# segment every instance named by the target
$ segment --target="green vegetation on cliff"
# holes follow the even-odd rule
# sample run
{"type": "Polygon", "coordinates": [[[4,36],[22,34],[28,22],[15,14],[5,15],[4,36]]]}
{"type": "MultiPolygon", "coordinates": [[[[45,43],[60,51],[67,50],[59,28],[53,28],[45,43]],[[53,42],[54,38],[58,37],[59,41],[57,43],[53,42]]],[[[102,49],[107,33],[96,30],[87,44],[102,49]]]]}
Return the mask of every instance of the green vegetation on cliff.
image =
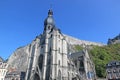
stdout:
{"type": "Polygon", "coordinates": [[[79,45],[74,45],[74,50],[77,52],[83,50],[83,47],[79,45]]]}
{"type": "Polygon", "coordinates": [[[89,52],[93,61],[95,65],[96,73],[98,77],[105,77],[106,75],[106,71],[105,73],[106,68],[106,64],[110,62],[111,61],[116,60],[120,60],[120,44],[115,44],[111,45],[103,46],[101,47],[97,46],[93,46],[93,47],[89,52]]]}

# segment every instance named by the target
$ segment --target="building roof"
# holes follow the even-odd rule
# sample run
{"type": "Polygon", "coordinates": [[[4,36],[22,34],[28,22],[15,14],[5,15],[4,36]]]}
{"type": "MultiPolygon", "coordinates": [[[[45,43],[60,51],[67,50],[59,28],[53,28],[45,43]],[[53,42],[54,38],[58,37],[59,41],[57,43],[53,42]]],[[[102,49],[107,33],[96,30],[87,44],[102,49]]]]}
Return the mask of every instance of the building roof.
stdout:
{"type": "Polygon", "coordinates": [[[75,59],[81,56],[84,56],[85,53],[82,49],[81,51],[74,53],[71,54],[71,58],[75,59]]]}
{"type": "Polygon", "coordinates": [[[108,67],[120,66],[120,61],[112,61],[110,62],[105,66],[108,67]]]}

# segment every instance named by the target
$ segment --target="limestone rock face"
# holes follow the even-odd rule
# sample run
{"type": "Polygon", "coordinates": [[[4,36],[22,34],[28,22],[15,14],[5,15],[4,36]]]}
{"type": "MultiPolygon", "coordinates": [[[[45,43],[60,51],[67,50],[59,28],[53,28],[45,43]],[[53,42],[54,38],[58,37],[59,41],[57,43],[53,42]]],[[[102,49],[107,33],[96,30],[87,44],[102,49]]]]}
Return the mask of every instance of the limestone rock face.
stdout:
{"type": "MultiPolygon", "coordinates": [[[[15,69],[21,71],[26,71],[28,64],[28,59],[31,53],[32,50],[34,52],[36,48],[34,46],[35,44],[39,44],[40,46],[40,36],[39,36],[35,38],[36,39],[32,41],[32,43],[27,45],[23,47],[21,47],[15,50],[15,52],[9,57],[8,62],[7,62],[9,66],[8,65],[8,69],[14,68],[15,69]]],[[[71,48],[70,48],[72,52],[73,48],[72,46],[75,45],[83,45],[81,44],[90,45],[94,45],[103,46],[103,44],[93,42],[85,41],[74,38],[70,36],[64,35],[65,36],[68,43],[69,44],[71,45],[71,48]]],[[[1,57],[0,60],[2,60],[1,57]]]]}
{"type": "Polygon", "coordinates": [[[28,49],[29,49],[29,45],[27,45],[27,46],[19,48],[9,57],[8,61],[8,65],[9,65],[8,69],[12,69],[11,68],[16,70],[25,71],[26,70],[27,62],[27,58],[29,54],[28,49]]]}
{"type": "Polygon", "coordinates": [[[87,41],[78,39],[64,34],[64,35],[66,38],[67,42],[69,42],[69,44],[74,45],[92,45],[103,46],[105,44],[95,42],[87,41]]]}
{"type": "Polygon", "coordinates": [[[17,49],[16,50],[9,58],[7,64],[8,62],[8,69],[11,70],[9,69],[14,69],[20,71],[26,71],[28,64],[28,59],[30,55],[30,54],[31,51],[35,51],[35,48],[33,48],[35,44],[39,44],[39,40],[35,40],[40,38],[36,38],[36,39],[32,41],[32,43],[23,47],[21,47],[17,49]]]}
{"type": "Polygon", "coordinates": [[[118,35],[112,39],[108,39],[108,43],[106,44],[110,45],[108,44],[113,44],[120,43],[120,34],[118,35]]]}

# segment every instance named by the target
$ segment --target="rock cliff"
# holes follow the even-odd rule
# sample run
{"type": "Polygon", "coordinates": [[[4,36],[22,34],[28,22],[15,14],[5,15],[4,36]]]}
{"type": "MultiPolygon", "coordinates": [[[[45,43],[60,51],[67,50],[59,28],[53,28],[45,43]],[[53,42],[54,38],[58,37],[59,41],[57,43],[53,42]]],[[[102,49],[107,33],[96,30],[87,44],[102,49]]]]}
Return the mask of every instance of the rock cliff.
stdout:
{"type": "Polygon", "coordinates": [[[120,34],[118,35],[112,39],[108,39],[108,43],[106,44],[110,45],[108,44],[113,44],[120,43],[120,34]]]}
{"type": "Polygon", "coordinates": [[[9,58],[8,61],[8,65],[9,65],[8,69],[12,69],[16,70],[25,71],[26,70],[27,62],[27,58],[29,55],[29,51],[28,53],[29,47],[29,45],[28,45],[24,47],[21,47],[17,49],[16,50],[9,58]]]}
{"type": "Polygon", "coordinates": [[[104,46],[105,44],[94,42],[82,40],[69,36],[64,34],[64,35],[66,38],[67,42],[69,42],[69,44],[74,45],[91,45],[104,46]]]}

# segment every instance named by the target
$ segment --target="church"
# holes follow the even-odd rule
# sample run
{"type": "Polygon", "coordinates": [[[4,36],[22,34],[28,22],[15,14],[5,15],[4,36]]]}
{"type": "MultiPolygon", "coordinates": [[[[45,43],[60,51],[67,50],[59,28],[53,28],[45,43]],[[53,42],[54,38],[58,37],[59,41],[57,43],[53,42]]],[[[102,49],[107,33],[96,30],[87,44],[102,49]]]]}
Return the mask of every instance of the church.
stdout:
{"type": "Polygon", "coordinates": [[[44,28],[43,33],[36,38],[31,46],[33,46],[32,49],[30,47],[29,52],[30,52],[28,60],[28,67],[27,67],[25,80],[95,80],[96,78],[96,74],[94,65],[90,58],[88,53],[86,45],[85,47],[82,51],[73,53],[70,52],[69,43],[66,39],[65,35],[57,28],[53,17],[53,12],[51,9],[48,11],[48,15],[44,22],[44,28]]]}

